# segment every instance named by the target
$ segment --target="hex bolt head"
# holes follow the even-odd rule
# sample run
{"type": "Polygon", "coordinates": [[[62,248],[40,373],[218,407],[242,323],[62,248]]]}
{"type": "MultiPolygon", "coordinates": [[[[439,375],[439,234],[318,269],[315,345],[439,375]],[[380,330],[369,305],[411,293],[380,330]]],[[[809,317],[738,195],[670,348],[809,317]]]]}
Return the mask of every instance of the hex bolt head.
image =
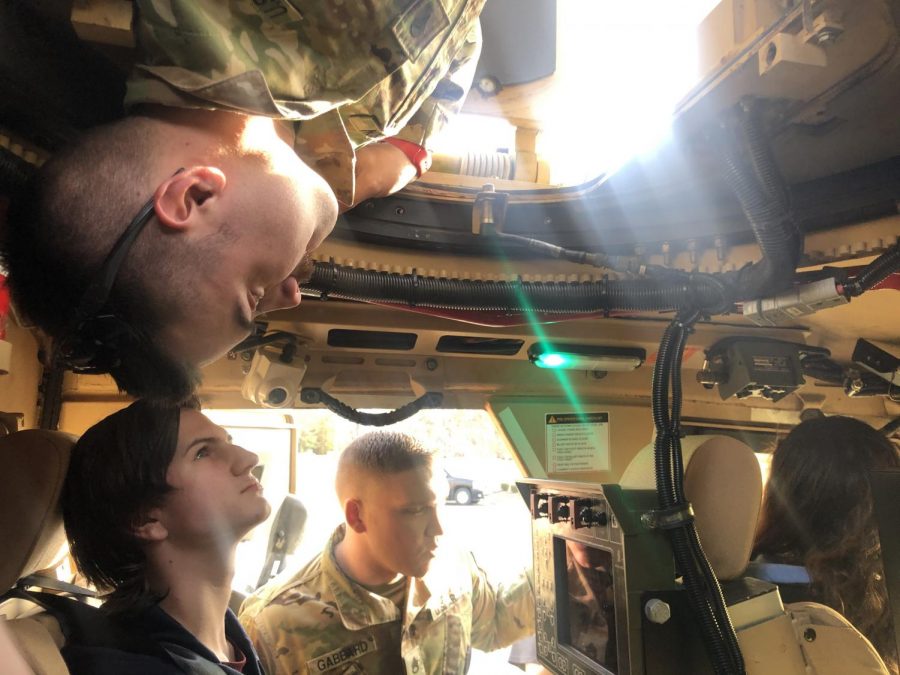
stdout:
{"type": "Polygon", "coordinates": [[[669,605],[661,599],[656,598],[652,598],[645,603],[644,610],[645,615],[650,622],[657,624],[665,624],[671,617],[671,609],[669,605]]]}

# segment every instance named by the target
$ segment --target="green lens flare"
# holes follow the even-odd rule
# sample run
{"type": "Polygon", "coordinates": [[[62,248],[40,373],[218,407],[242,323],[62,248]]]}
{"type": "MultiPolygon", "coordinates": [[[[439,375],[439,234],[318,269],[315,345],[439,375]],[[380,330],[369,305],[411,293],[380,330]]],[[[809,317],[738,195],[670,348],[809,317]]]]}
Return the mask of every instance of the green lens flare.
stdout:
{"type": "Polygon", "coordinates": [[[538,367],[545,368],[563,368],[567,366],[569,361],[568,357],[562,354],[550,352],[540,355],[535,363],[538,367]]]}

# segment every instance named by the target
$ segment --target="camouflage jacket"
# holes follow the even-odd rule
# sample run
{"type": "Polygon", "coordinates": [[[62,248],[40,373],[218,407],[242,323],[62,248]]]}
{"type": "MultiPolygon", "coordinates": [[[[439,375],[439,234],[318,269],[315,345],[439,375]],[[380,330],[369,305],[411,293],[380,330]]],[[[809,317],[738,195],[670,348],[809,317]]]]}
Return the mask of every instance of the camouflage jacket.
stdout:
{"type": "Polygon", "coordinates": [[[250,637],[268,674],[302,675],[324,673],[331,675],[399,675],[403,667],[408,675],[462,675],[466,670],[472,646],[484,650],[498,649],[534,632],[534,588],[525,575],[508,587],[492,586],[470,556],[440,551],[424,578],[410,580],[403,619],[397,606],[387,598],[376,595],[349,579],[336,564],[332,550],[344,535],[343,525],[335,531],[323,552],[288,580],[277,579],[246,600],[239,616],[250,637]]]}
{"type": "Polygon", "coordinates": [[[356,148],[388,136],[397,136],[426,147],[429,140],[461,106],[472,78],[480,49],[479,16],[484,0],[182,0],[135,0],[134,32],[142,57],[129,79],[125,105],[153,103],[179,107],[216,108],[295,121],[295,149],[299,156],[328,180],[341,203],[353,204],[356,148]]]}

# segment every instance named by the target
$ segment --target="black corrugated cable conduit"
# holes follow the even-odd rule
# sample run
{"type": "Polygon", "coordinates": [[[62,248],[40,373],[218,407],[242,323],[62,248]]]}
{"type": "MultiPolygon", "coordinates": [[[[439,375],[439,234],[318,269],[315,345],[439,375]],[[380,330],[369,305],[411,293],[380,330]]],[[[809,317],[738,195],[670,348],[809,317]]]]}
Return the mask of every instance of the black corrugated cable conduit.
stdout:
{"type": "Polygon", "coordinates": [[[763,254],[762,259],[735,272],[720,274],[692,274],[650,266],[646,278],[577,283],[493,282],[438,278],[409,274],[395,274],[339,267],[331,263],[317,262],[309,287],[327,296],[370,302],[400,303],[416,307],[463,310],[506,311],[535,311],[549,313],[588,313],[602,311],[659,311],[693,307],[708,315],[730,312],[736,299],[754,299],[780,290],[790,285],[802,251],[802,236],[791,215],[789,194],[760,129],[759,115],[754,105],[743,103],[711,137],[722,147],[726,179],[738,198],[763,254]]]}
{"type": "Polygon", "coordinates": [[[397,303],[417,307],[463,310],[504,311],[533,311],[547,313],[587,313],[618,310],[643,311],[674,309],[687,305],[696,306],[711,314],[724,309],[720,285],[699,279],[704,275],[678,274],[679,282],[672,279],[601,280],[590,282],[572,282],[483,281],[439,278],[407,274],[376,272],[338,266],[332,263],[316,262],[310,282],[305,286],[330,297],[371,302],[397,303]]]}
{"type": "Polygon", "coordinates": [[[793,217],[789,193],[772,155],[771,148],[762,134],[758,107],[753,101],[743,101],[736,110],[727,115],[720,126],[712,130],[709,137],[721,150],[725,179],[735,194],[750,224],[763,255],[762,259],[737,271],[722,275],[734,288],[739,300],[756,299],[772,293],[776,293],[790,286],[803,249],[803,237],[793,217]]]}
{"type": "Polygon", "coordinates": [[[662,337],[653,374],[651,395],[653,420],[656,431],[655,448],[655,467],[658,501],[662,513],[681,513],[680,522],[666,526],[670,536],[678,573],[682,575],[689,603],[700,627],[702,637],[715,673],[722,675],[745,672],[742,657],[720,588],[700,543],[683,489],[683,464],[680,438],[681,384],[681,361],[688,334],[698,316],[697,312],[681,313],[667,328],[662,337]]]}
{"type": "Polygon", "coordinates": [[[871,263],[858,275],[844,286],[844,292],[849,297],[855,297],[872,288],[893,273],[900,270],[900,243],[893,246],[871,263]]]}

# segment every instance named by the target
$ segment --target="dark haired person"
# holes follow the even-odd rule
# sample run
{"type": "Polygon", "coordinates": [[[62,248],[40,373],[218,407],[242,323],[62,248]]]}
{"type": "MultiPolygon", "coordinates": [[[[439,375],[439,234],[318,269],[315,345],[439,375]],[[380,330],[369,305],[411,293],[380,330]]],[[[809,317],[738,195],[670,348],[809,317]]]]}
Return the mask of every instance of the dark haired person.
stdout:
{"type": "Polygon", "coordinates": [[[347,0],[343,2],[256,0],[135,0],[134,31],[141,56],[129,79],[125,103],[131,116],[95,129],[47,162],[25,193],[13,199],[0,253],[18,309],[56,341],[69,341],[68,364],[111,373],[120,388],[136,396],[184,400],[198,381],[197,367],[218,357],[250,333],[256,315],[300,303],[299,285],[309,275],[308,255],[332,230],[338,210],[400,189],[427,169],[429,141],[462,106],[480,52],[479,14],[485,0],[347,0]],[[130,220],[142,231],[117,256],[120,269],[99,272],[130,220]],[[85,292],[100,277],[103,292],[85,292]],[[73,334],[82,337],[80,348],[71,348],[73,334]],[[143,227],[134,215],[143,212],[143,227]]]}
{"type": "Polygon", "coordinates": [[[774,453],[754,548],[755,561],[747,571],[747,575],[767,578],[778,583],[785,602],[812,601],[826,604],[842,614],[872,642],[892,673],[899,673],[893,625],[891,619],[868,473],[872,470],[900,468],[900,451],[886,437],[863,422],[841,415],[804,421],[792,430],[778,445],[774,453]]]}
{"type": "Polygon", "coordinates": [[[462,675],[468,668],[472,647],[493,651],[534,632],[534,601],[532,584],[524,574],[510,586],[492,586],[470,555],[460,556],[437,545],[442,531],[436,509],[439,490],[433,488],[432,455],[410,435],[374,431],[359,438],[342,452],[336,475],[336,490],[347,521],[337,528],[322,553],[290,578],[273,581],[245,602],[240,616],[269,674],[304,675],[311,673],[366,673],[372,675],[462,675]]]}
{"type": "Polygon", "coordinates": [[[192,407],[156,407],[140,400],[91,427],[74,447],[62,497],[63,516],[71,551],[79,569],[106,597],[101,609],[111,629],[108,643],[70,641],[63,649],[63,657],[73,675],[217,673],[259,675],[263,673],[251,643],[228,607],[236,547],[243,536],[268,516],[270,508],[252,471],[258,456],[232,444],[226,432],[192,407]],[[128,639],[128,646],[118,647],[111,631],[128,639]]]}

